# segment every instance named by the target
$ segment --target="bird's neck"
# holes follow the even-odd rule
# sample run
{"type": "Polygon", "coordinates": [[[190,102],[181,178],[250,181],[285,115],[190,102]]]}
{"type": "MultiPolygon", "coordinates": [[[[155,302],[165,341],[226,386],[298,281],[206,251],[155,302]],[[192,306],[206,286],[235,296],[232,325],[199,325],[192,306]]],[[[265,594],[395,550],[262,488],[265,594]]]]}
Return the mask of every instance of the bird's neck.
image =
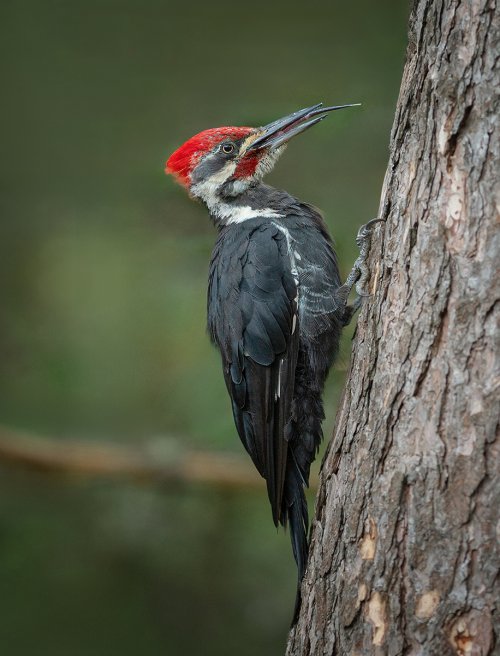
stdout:
{"type": "Polygon", "coordinates": [[[215,225],[219,227],[241,224],[248,220],[259,218],[285,218],[291,200],[297,202],[286,192],[278,190],[263,183],[259,183],[248,188],[236,195],[225,195],[222,190],[200,199],[206,206],[215,225]]]}

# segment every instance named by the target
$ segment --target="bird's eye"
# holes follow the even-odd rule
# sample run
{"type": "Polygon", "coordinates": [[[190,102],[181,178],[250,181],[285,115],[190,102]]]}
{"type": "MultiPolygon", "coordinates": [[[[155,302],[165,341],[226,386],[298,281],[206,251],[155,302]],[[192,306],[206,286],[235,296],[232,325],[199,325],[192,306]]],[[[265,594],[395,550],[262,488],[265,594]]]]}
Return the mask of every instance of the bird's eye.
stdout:
{"type": "Polygon", "coordinates": [[[233,152],[235,147],[234,144],[230,143],[224,143],[223,145],[222,143],[221,149],[224,154],[229,154],[233,152]]]}

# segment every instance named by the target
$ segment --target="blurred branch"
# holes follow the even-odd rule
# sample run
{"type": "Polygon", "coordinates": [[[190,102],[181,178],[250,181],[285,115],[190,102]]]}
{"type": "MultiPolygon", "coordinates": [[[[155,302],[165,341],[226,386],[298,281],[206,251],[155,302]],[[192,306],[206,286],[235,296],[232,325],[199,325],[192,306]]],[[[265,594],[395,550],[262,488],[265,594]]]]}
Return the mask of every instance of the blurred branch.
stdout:
{"type": "Polygon", "coordinates": [[[159,449],[159,441],[141,448],[108,442],[104,443],[47,438],[0,427],[0,464],[27,470],[87,478],[126,479],[146,483],[177,484],[204,484],[220,488],[232,489],[253,488],[264,489],[264,483],[249,459],[226,453],[212,453],[188,450],[183,450],[176,441],[172,449],[172,439],[165,438],[161,445],[168,448],[159,449]]]}

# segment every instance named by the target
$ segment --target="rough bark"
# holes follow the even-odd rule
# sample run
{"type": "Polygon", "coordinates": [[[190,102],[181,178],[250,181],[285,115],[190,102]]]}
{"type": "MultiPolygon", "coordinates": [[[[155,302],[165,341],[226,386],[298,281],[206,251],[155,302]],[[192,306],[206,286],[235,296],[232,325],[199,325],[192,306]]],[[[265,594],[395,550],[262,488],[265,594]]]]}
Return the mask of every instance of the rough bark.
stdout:
{"type": "Polygon", "coordinates": [[[495,2],[488,0],[416,0],[410,20],[409,43],[390,147],[390,157],[379,214],[388,219],[385,228],[377,228],[370,257],[372,293],[359,317],[352,362],[333,437],[323,464],[313,528],[310,562],[303,585],[303,604],[299,620],[289,637],[287,655],[482,655],[500,653],[500,629],[496,605],[500,601],[498,537],[500,508],[498,418],[499,411],[498,314],[499,285],[498,202],[494,195],[499,162],[498,91],[499,22],[495,2]]]}

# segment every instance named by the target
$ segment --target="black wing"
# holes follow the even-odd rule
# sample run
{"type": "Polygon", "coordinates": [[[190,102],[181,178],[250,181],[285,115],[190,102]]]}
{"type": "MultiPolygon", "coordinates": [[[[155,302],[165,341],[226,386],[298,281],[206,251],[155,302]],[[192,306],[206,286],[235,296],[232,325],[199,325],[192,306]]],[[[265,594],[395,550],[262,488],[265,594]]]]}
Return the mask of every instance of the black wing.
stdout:
{"type": "MultiPolygon", "coordinates": [[[[291,215],[286,220],[295,228],[291,229],[291,238],[296,240],[300,247],[300,258],[297,262],[300,287],[300,306],[299,310],[302,337],[309,344],[317,343],[318,336],[336,329],[331,325],[340,319],[344,311],[344,307],[338,297],[337,292],[341,285],[340,277],[336,255],[321,214],[312,206],[301,203],[302,215],[291,215]]],[[[337,328],[337,340],[339,336],[337,328]]]]}
{"type": "Polygon", "coordinates": [[[233,413],[240,438],[258,470],[266,480],[275,525],[280,521],[290,427],[291,409],[298,349],[299,330],[297,311],[297,281],[294,275],[285,232],[271,222],[250,222],[244,227],[222,229],[212,257],[208,302],[209,331],[221,350],[225,381],[232,400],[233,413]]]}

